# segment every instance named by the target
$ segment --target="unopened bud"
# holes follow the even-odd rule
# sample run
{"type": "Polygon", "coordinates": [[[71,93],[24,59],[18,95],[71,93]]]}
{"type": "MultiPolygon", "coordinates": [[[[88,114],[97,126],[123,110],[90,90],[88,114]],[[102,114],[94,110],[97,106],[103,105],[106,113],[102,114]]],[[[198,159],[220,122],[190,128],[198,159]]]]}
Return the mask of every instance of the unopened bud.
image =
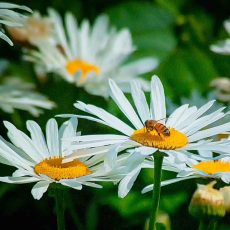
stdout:
{"type": "Polygon", "coordinates": [[[224,204],[226,212],[230,213],[230,186],[226,186],[222,188],[221,187],[220,191],[223,195],[224,199],[224,204]]]}
{"type": "Polygon", "coordinates": [[[207,185],[199,185],[192,198],[189,207],[189,211],[191,215],[199,219],[208,218],[220,218],[224,216],[225,216],[225,212],[224,199],[223,195],[220,191],[213,188],[213,186],[217,183],[214,181],[207,185]]]}

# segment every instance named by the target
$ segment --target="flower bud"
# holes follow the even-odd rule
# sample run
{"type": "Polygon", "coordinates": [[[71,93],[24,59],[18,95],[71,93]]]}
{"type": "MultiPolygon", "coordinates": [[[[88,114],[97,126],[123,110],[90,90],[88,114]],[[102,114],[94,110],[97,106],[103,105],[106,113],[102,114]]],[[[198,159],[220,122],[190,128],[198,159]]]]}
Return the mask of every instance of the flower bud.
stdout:
{"type": "Polygon", "coordinates": [[[218,190],[217,190],[212,187],[216,184],[216,180],[212,182],[207,185],[199,185],[192,198],[189,207],[189,211],[191,215],[199,219],[208,218],[220,218],[224,216],[225,214],[224,198],[222,193],[218,190]]]}
{"type": "Polygon", "coordinates": [[[224,199],[224,204],[226,212],[230,213],[230,186],[226,186],[222,188],[221,187],[220,191],[223,195],[224,199]]]}

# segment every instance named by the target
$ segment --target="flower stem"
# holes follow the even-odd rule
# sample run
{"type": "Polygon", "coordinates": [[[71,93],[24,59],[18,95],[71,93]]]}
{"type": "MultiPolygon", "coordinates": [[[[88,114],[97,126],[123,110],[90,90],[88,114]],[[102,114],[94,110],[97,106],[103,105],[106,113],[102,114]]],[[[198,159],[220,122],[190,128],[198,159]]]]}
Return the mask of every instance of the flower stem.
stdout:
{"type": "Polygon", "coordinates": [[[217,225],[217,221],[216,220],[212,220],[202,219],[201,218],[199,226],[199,230],[216,230],[217,225]]]}
{"type": "Polygon", "coordinates": [[[211,220],[209,224],[209,229],[212,230],[216,230],[217,228],[217,221],[215,220],[211,220]]]}
{"type": "Polygon", "coordinates": [[[201,219],[199,225],[199,230],[206,230],[207,228],[207,222],[205,220],[201,219]]]}
{"type": "Polygon", "coordinates": [[[57,229],[59,230],[63,230],[65,229],[64,212],[64,201],[63,190],[59,188],[56,188],[55,191],[55,200],[57,220],[57,229]]]}
{"type": "Polygon", "coordinates": [[[152,207],[150,215],[149,230],[155,230],[156,228],[156,221],[159,204],[160,199],[161,185],[161,181],[162,167],[163,159],[164,155],[162,153],[158,152],[154,154],[154,185],[152,199],[152,207]]]}

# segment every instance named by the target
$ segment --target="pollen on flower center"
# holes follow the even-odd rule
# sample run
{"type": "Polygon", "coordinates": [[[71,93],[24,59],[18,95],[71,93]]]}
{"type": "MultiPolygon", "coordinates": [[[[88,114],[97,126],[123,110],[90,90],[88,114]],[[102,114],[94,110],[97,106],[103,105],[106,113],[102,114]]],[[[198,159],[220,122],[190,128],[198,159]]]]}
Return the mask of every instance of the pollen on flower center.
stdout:
{"type": "Polygon", "coordinates": [[[228,162],[219,160],[217,161],[207,161],[201,162],[195,165],[193,165],[193,168],[197,169],[204,172],[208,174],[212,174],[224,172],[230,172],[230,162],[228,162]]]}
{"type": "Polygon", "coordinates": [[[82,82],[86,80],[87,76],[90,72],[95,72],[97,76],[98,75],[99,75],[101,71],[99,67],[96,66],[89,63],[85,62],[81,60],[76,59],[76,60],[69,61],[66,66],[66,69],[70,75],[73,75],[79,71],[81,71],[82,74],[81,75],[80,81],[82,81],[82,82]]]}
{"type": "Polygon", "coordinates": [[[147,131],[145,127],[141,129],[137,130],[132,134],[131,139],[145,146],[152,147],[160,149],[171,150],[183,147],[187,145],[188,141],[188,139],[186,135],[178,131],[173,128],[169,128],[170,134],[169,136],[164,136],[163,134],[157,135],[159,134],[155,130],[151,131],[147,131]]]}
{"type": "Polygon", "coordinates": [[[46,159],[39,163],[34,167],[34,171],[38,174],[43,174],[55,180],[67,179],[71,179],[81,177],[87,175],[91,173],[87,166],[78,160],[74,160],[70,162],[66,163],[62,163],[63,158],[59,157],[54,157],[56,158],[52,158],[46,159]]]}

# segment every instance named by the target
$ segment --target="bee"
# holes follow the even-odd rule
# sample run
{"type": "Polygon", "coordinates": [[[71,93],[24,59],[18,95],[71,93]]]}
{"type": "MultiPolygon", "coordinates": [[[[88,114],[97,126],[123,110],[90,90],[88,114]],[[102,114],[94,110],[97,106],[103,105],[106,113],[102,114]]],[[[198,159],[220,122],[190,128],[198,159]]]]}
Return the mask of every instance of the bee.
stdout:
{"type": "Polygon", "coordinates": [[[159,120],[146,120],[145,123],[145,127],[148,133],[149,132],[155,130],[160,137],[162,133],[163,136],[170,136],[170,130],[163,124],[157,121],[163,120],[161,119],[159,120]]]}

